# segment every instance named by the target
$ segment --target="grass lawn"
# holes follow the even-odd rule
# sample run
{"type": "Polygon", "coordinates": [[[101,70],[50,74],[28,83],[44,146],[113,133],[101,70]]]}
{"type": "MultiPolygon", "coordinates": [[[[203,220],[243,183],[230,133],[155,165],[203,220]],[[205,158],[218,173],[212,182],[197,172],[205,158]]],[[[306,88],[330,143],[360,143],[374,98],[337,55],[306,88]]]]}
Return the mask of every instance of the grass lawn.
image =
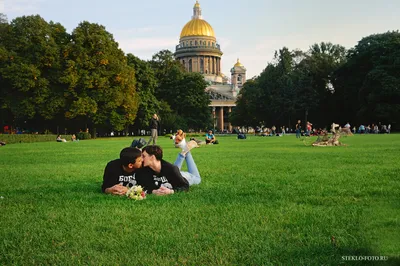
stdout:
{"type": "MultiPolygon", "coordinates": [[[[133,138],[112,138],[63,143],[49,142],[6,145],[0,149],[0,265],[234,265],[400,265],[400,134],[385,135],[359,135],[341,138],[346,147],[310,147],[313,137],[304,143],[293,136],[275,137],[250,137],[245,140],[238,140],[233,136],[219,138],[220,144],[203,146],[192,152],[202,177],[201,185],[191,187],[190,192],[161,197],[151,195],[142,201],[135,201],[122,197],[102,194],[100,189],[104,167],[107,162],[118,157],[121,149],[129,145],[133,138]],[[387,256],[387,261],[355,261],[343,256],[387,256]]],[[[167,138],[161,137],[159,143],[164,149],[164,159],[173,162],[178,151],[167,138]]]]}

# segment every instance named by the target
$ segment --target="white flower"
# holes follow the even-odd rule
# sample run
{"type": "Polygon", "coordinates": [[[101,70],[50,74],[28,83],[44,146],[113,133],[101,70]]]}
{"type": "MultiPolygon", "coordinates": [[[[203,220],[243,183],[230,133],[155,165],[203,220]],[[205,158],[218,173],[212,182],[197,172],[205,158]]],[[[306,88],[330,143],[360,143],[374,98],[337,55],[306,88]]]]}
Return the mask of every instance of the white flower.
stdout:
{"type": "Polygon", "coordinates": [[[139,185],[140,186],[134,186],[129,189],[126,193],[126,196],[129,198],[136,200],[142,200],[146,198],[146,193],[147,192],[143,191],[143,187],[139,185]]]}

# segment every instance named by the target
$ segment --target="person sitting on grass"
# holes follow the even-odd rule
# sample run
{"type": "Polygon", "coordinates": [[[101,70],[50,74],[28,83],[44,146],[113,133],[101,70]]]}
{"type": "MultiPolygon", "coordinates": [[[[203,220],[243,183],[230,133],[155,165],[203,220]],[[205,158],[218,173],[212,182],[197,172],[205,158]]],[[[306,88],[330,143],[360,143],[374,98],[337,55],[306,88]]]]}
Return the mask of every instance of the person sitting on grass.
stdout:
{"type": "Polygon", "coordinates": [[[132,147],[128,147],[123,149],[120,153],[120,158],[109,162],[106,166],[104,171],[102,188],[102,192],[109,194],[120,195],[125,195],[129,188],[136,185],[140,185],[150,178],[149,176],[145,176],[146,172],[142,170],[142,152],[137,148],[132,147]]]}
{"type": "Polygon", "coordinates": [[[216,139],[214,133],[213,135],[212,129],[211,131],[210,129],[206,135],[206,140],[205,138],[206,144],[218,144],[218,143],[216,139]]]}
{"type": "Polygon", "coordinates": [[[59,135],[56,137],[56,141],[59,142],[67,142],[67,140],[66,139],[61,137],[61,135],[59,135]]]}
{"type": "Polygon", "coordinates": [[[71,137],[71,141],[75,142],[73,141],[79,141],[79,139],[77,139],[75,134],[74,133],[71,137]]]}
{"type": "Polygon", "coordinates": [[[197,139],[193,137],[189,139],[194,141],[199,145],[204,145],[207,143],[205,141],[197,139]]]}
{"type": "Polygon", "coordinates": [[[186,133],[182,131],[184,130],[179,129],[172,137],[171,135],[171,139],[173,139],[174,143],[176,148],[180,148],[182,149],[187,145],[186,140],[186,133]]]}
{"type": "Polygon", "coordinates": [[[163,151],[161,147],[156,145],[150,145],[143,148],[142,156],[143,160],[143,167],[146,169],[151,169],[152,177],[143,185],[149,194],[162,195],[174,194],[176,192],[189,190],[189,186],[198,184],[202,181],[199,172],[191,154],[190,150],[195,147],[199,147],[195,141],[190,141],[185,149],[180,152],[174,164],[169,163],[163,159],[163,151]],[[180,171],[184,160],[186,161],[188,172],[180,171]]]}

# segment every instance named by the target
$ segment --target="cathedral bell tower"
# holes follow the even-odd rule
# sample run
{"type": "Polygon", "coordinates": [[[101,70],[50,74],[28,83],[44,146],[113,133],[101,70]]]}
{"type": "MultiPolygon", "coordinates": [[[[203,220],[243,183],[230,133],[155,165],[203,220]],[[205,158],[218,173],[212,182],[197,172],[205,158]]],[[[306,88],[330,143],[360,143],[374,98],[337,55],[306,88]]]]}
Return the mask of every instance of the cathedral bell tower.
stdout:
{"type": "Polygon", "coordinates": [[[231,70],[231,81],[233,88],[233,90],[235,90],[239,91],[243,86],[246,81],[246,69],[240,62],[238,58],[236,63],[231,70]]]}

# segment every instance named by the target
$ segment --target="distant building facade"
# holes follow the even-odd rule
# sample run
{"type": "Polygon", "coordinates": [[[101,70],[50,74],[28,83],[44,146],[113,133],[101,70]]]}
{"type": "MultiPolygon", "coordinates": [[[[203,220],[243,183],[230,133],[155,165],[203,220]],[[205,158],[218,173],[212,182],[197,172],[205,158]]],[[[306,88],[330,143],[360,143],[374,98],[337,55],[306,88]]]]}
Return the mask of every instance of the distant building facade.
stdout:
{"type": "Polygon", "coordinates": [[[206,21],[202,17],[200,4],[197,0],[194,6],[192,19],[184,26],[181,32],[179,43],[176,47],[175,58],[181,62],[187,72],[194,72],[201,73],[209,85],[206,89],[211,99],[211,111],[214,121],[214,128],[220,131],[232,131],[232,126],[229,121],[229,114],[236,105],[236,98],[238,93],[246,81],[246,68],[242,65],[238,59],[236,63],[231,70],[231,82],[221,71],[221,58],[223,54],[218,43],[212,26],[206,21]]]}

